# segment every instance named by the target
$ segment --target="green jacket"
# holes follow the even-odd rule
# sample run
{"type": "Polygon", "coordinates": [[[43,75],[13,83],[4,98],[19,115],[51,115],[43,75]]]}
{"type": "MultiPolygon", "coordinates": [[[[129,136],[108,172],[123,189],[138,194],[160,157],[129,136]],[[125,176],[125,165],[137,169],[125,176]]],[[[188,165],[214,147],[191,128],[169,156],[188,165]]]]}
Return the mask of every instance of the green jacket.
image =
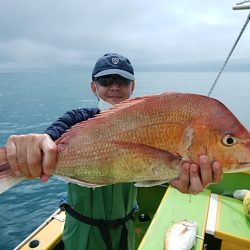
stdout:
{"type": "MultiPolygon", "coordinates": [[[[96,188],[95,189],[82,187],[71,183],[68,186],[68,202],[76,211],[85,216],[97,219],[112,220],[125,217],[133,208],[136,203],[137,189],[132,183],[126,184],[119,184],[96,188]]],[[[88,225],[75,219],[71,215],[67,215],[66,220],[63,237],[65,248],[65,250],[106,250],[106,246],[100,232],[98,227],[88,225]]],[[[110,234],[111,234],[113,250],[119,250],[122,225],[115,229],[110,229],[110,234]]],[[[129,220],[127,223],[128,233],[128,249],[132,250],[134,245],[134,232],[133,221],[129,220]]]]}

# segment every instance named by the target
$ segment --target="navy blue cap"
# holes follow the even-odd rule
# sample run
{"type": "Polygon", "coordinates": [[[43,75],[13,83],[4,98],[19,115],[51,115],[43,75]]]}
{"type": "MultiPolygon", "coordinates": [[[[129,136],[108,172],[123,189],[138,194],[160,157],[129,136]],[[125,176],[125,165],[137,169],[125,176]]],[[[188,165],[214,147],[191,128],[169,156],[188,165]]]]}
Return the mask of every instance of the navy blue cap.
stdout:
{"type": "Polygon", "coordinates": [[[135,79],[134,74],[134,70],[129,60],[126,58],[118,54],[114,53],[108,53],[103,56],[97,60],[97,61],[92,72],[92,80],[97,77],[113,74],[117,74],[125,78],[130,80],[134,80],[135,79]]]}

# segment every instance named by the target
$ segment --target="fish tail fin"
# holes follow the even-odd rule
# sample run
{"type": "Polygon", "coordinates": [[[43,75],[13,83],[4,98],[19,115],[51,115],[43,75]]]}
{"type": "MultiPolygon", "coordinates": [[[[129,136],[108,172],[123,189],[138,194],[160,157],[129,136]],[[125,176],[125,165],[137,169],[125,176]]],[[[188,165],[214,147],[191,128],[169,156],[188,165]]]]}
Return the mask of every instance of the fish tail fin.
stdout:
{"type": "Polygon", "coordinates": [[[18,183],[24,179],[23,177],[16,177],[13,173],[8,163],[6,153],[6,149],[4,148],[0,148],[0,194],[4,192],[18,183]]]}

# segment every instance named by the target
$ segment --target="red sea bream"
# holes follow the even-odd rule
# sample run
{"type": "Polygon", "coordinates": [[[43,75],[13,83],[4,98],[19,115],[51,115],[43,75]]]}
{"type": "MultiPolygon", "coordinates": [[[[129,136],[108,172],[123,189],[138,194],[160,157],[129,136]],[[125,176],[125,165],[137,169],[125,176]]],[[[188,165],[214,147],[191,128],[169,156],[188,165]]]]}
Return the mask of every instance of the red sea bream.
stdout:
{"type": "MultiPolygon", "coordinates": [[[[165,93],[160,95],[148,96],[128,100],[115,106],[111,109],[93,118],[75,125],[56,141],[58,149],[58,159],[53,174],[81,184],[86,186],[93,187],[117,183],[134,182],[139,186],[147,186],[168,181],[179,176],[180,167],[184,160],[196,162],[199,154],[207,154],[210,160],[218,160],[223,168],[224,172],[238,172],[250,170],[250,134],[234,115],[218,100],[204,96],[195,94],[171,93],[165,93]]],[[[0,148],[0,179],[12,179],[12,174],[7,162],[5,148],[0,148]]]]}

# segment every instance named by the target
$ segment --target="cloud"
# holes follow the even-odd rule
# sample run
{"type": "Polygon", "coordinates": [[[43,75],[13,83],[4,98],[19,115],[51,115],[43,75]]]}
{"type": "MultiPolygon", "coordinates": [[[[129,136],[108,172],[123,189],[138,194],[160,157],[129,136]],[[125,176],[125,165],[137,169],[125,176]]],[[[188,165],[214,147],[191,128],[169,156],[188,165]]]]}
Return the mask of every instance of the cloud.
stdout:
{"type": "MultiPolygon", "coordinates": [[[[1,1],[0,6],[0,71],[31,69],[68,67],[72,68],[91,67],[99,56],[107,52],[116,52],[126,55],[141,70],[159,68],[165,71],[165,67],[179,69],[198,68],[202,65],[201,70],[214,68],[213,63],[222,64],[238,35],[248,15],[245,11],[233,11],[232,7],[236,1],[227,0],[203,2],[192,0],[167,1],[161,0],[155,2],[147,1],[119,1],[113,0],[105,1],[61,0],[14,1],[1,1]]],[[[247,68],[245,63],[249,61],[250,57],[245,51],[249,51],[249,27],[245,32],[232,58],[233,65],[242,65],[247,68]]]]}

